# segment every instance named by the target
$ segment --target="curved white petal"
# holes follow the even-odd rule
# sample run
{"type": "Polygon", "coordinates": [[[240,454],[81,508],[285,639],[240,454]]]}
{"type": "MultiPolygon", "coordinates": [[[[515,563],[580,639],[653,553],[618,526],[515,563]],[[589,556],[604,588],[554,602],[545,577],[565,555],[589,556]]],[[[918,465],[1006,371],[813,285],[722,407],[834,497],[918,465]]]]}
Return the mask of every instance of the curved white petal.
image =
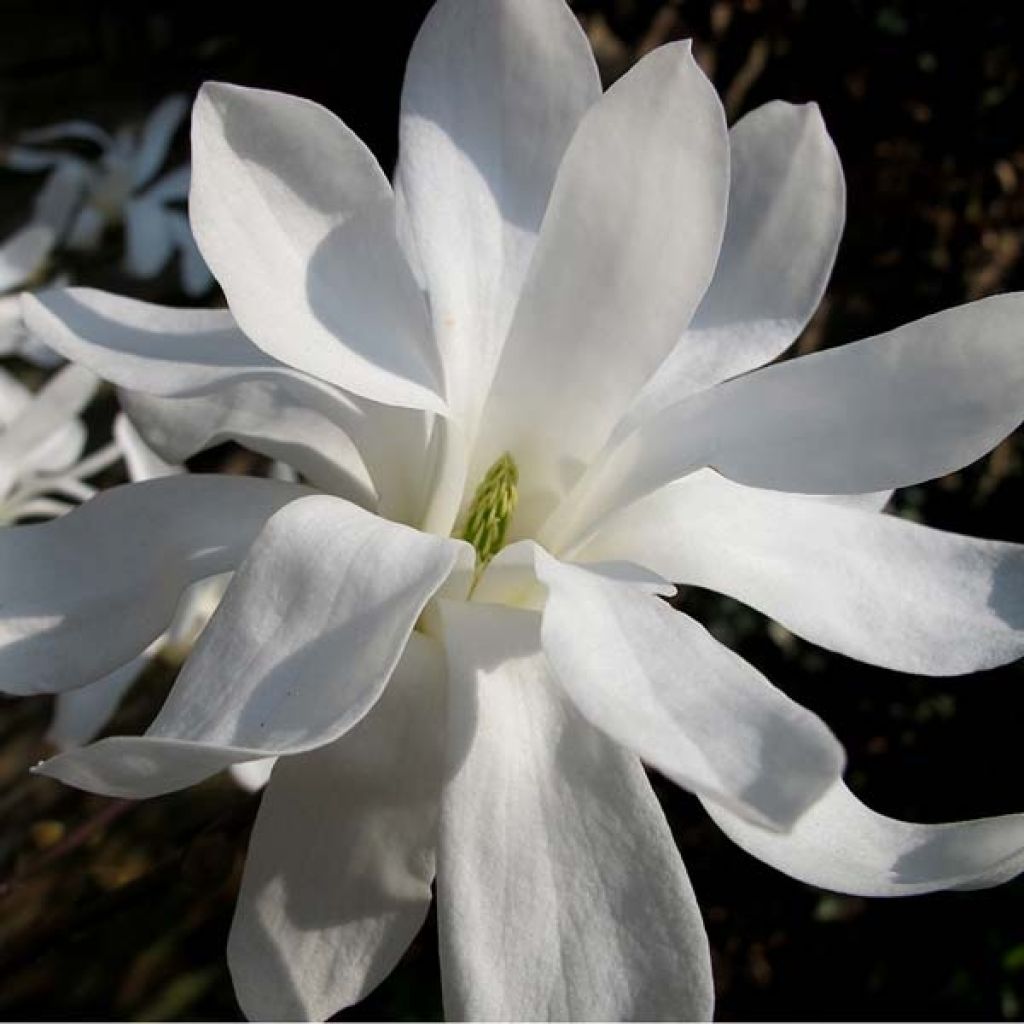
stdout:
{"type": "Polygon", "coordinates": [[[140,188],[155,175],[165,160],[174,137],[188,111],[189,101],[185,95],[175,94],[164,99],[150,113],[142,129],[137,149],[133,155],[131,170],[131,183],[134,188],[140,188]]]}
{"type": "Polygon", "coordinates": [[[909,823],[880,815],[861,803],[840,780],[799,820],[789,834],[770,833],[741,820],[710,801],[703,801],[706,810],[727,836],[756,858],[805,883],[843,893],[872,897],[913,895],[951,889],[976,889],[1000,885],[1024,871],[1024,813],[933,825],[909,823]]]}
{"type": "Polygon", "coordinates": [[[710,466],[729,478],[751,486],[814,494],[852,494],[910,485],[954,471],[980,457],[1014,429],[1024,416],[1024,348],[1021,325],[1024,321],[1024,294],[992,297],[938,313],[879,336],[758,370],[682,401],[650,419],[597,463],[544,529],[547,544],[556,548],[584,536],[603,516],[698,468],[710,466]]]}
{"type": "Polygon", "coordinates": [[[185,475],[111,488],[56,522],[0,529],[0,691],[18,694],[65,691],[94,681],[128,662],[159,636],[172,619],[181,594],[192,581],[235,568],[266,519],[284,504],[307,492],[293,485],[240,477],[185,475]]]}
{"type": "Polygon", "coordinates": [[[355,398],[332,386],[277,362],[252,344],[225,310],[187,310],[156,306],[89,289],[49,291],[22,300],[27,325],[52,346],[129,391],[176,399],[209,398],[205,401],[167,403],[128,395],[133,415],[151,445],[170,461],[179,461],[217,439],[231,437],[263,453],[287,461],[329,489],[361,501],[366,496],[342,481],[361,478],[342,433],[351,439],[371,476],[382,515],[416,522],[429,433],[426,415],[414,410],[398,409],[355,398]]]}
{"type": "Polygon", "coordinates": [[[655,412],[692,394],[772,361],[793,343],[809,320],[824,292],[840,242],[845,214],[845,188],[841,163],[815,103],[799,107],[775,100],[745,115],[730,131],[730,189],[726,228],[714,277],[689,326],[677,345],[640,394],[615,430],[620,437],[655,412]]]}
{"type": "Polygon", "coordinates": [[[193,163],[190,209],[192,226],[202,254],[223,289],[239,325],[255,343],[279,360],[357,394],[385,403],[443,412],[440,371],[423,299],[396,237],[393,191],[371,153],[337,118],[315,103],[271,92],[208,82],[200,92],[194,108],[192,135],[193,163]]]}
{"type": "Polygon", "coordinates": [[[84,427],[75,419],[94,396],[99,382],[89,370],[80,366],[66,366],[51,377],[14,419],[0,433],[0,493],[8,489],[15,480],[38,470],[56,471],[65,469],[79,457],[86,440],[84,427]]]}
{"type": "Polygon", "coordinates": [[[668,354],[690,320],[712,276],[724,228],[729,175],[728,139],[721,102],[685,44],[670,44],[650,53],[616,83],[585,115],[562,161],[530,268],[497,371],[483,427],[480,473],[505,449],[531,468],[521,481],[521,507],[559,495],[607,439],[612,427],[644,382],[668,354]]]}
{"type": "Polygon", "coordinates": [[[124,259],[124,271],[131,276],[147,279],[158,275],[172,256],[174,248],[167,221],[166,213],[160,205],[147,199],[136,199],[128,202],[124,209],[125,254],[124,259]]]}
{"type": "Polygon", "coordinates": [[[229,440],[295,468],[313,487],[372,509],[376,504],[375,492],[357,448],[343,430],[279,381],[243,379],[209,394],[183,398],[163,398],[121,390],[118,395],[122,406],[151,448],[166,460],[180,463],[196,453],[229,440]]]}
{"type": "Polygon", "coordinates": [[[21,287],[40,271],[57,241],[57,234],[51,226],[44,223],[31,222],[10,235],[0,246],[0,292],[21,287]]]}
{"type": "Polygon", "coordinates": [[[745,661],[713,639],[698,623],[656,598],[582,568],[563,564],[536,548],[537,576],[549,588],[542,621],[543,648],[555,678],[587,720],[684,788],[712,797],[741,815],[773,828],[787,829],[840,776],[846,758],[838,741],[819,718],[786,697],[745,661]]]}
{"type": "Polygon", "coordinates": [[[78,119],[75,119],[44,126],[21,133],[18,137],[19,142],[28,145],[47,144],[69,140],[89,142],[103,150],[113,143],[109,133],[94,123],[78,119]]]}
{"type": "Polygon", "coordinates": [[[484,0],[476,3],[442,0],[429,11],[411,51],[403,89],[396,191],[406,216],[430,301],[434,332],[441,351],[451,408],[465,421],[476,417],[497,363],[563,152],[585,111],[601,94],[600,84],[589,43],[572,13],[561,0],[484,0]]]}
{"type": "Polygon", "coordinates": [[[537,615],[494,607],[446,603],[444,617],[450,679],[448,743],[450,776],[443,793],[438,853],[438,912],[446,1016],[458,1020],[686,1020],[710,1018],[713,996],[709,950],[697,903],[667,824],[639,762],[587,724],[560,695],[539,650],[537,615]]]}
{"type": "Polygon", "coordinates": [[[69,749],[91,742],[112,717],[125,693],[150,664],[153,654],[151,647],[125,665],[101,679],[82,687],[56,695],[54,716],[47,733],[47,739],[60,749],[69,749]]]}
{"type": "Polygon", "coordinates": [[[235,783],[244,790],[251,793],[255,793],[265,789],[269,782],[277,762],[277,758],[266,758],[257,760],[236,763],[229,766],[228,771],[235,783]]]}
{"type": "Polygon", "coordinates": [[[235,762],[310,750],[328,744],[352,728],[378,700],[422,610],[469,546],[390,523],[337,498],[315,495],[297,500],[268,520],[184,666],[162,710],[143,737],[115,737],[46,762],[39,770],[76,786],[108,795],[146,797],[188,786],[235,762]]]}
{"type": "Polygon", "coordinates": [[[443,656],[434,643],[415,633],[380,701],[358,725],[340,739],[314,752],[278,759],[254,826],[228,945],[228,960],[240,1006],[250,1020],[323,1020],[364,997],[390,973],[422,925],[430,906],[441,777],[441,746],[444,724],[443,656]]]}
{"type": "Polygon", "coordinates": [[[747,488],[705,471],[669,485],[609,520],[576,556],[580,558],[623,558],[637,561],[670,579],[719,591],[753,606],[807,640],[859,660],[914,674],[951,675],[987,669],[1024,656],[1024,547],[949,534],[893,517],[798,496],[747,488]]]}

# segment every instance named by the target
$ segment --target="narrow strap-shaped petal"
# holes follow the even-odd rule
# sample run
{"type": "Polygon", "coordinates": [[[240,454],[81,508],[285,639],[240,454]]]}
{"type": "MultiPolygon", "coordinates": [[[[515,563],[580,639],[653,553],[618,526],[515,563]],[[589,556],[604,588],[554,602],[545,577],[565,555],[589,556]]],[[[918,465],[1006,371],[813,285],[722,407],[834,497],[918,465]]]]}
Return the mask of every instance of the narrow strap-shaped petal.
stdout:
{"type": "Polygon", "coordinates": [[[277,760],[253,830],[228,945],[228,960],[240,1006],[251,1020],[323,1020],[364,997],[390,973],[422,925],[431,904],[444,725],[444,655],[431,640],[414,633],[380,701],[352,731],[325,748],[277,760]]]}
{"type": "Polygon", "coordinates": [[[667,824],[638,760],[591,727],[561,696],[539,649],[538,615],[494,606],[445,604],[444,623],[449,670],[449,777],[443,794],[438,853],[438,912],[446,1016],[456,1020],[687,1020],[710,1018],[713,996],[708,945],[696,900],[667,824]]]}
{"type": "Polygon", "coordinates": [[[639,422],[663,408],[692,394],[772,361],[793,343],[812,315],[823,295],[839,246],[845,215],[845,187],[840,160],[815,103],[799,107],[775,100],[745,115],[730,131],[730,189],[726,229],[714,277],[688,329],[615,429],[623,437],[639,422]]]}
{"type": "Polygon", "coordinates": [[[165,460],[179,464],[197,453],[229,440],[257,453],[282,462],[297,471],[316,489],[350,500],[368,509],[376,506],[377,498],[360,455],[345,431],[282,382],[269,379],[241,379],[210,394],[181,398],[162,398],[121,389],[118,399],[150,449],[165,460]]]}
{"type": "Polygon", "coordinates": [[[444,411],[439,363],[422,295],[397,241],[393,193],[385,175],[368,149],[329,111],[311,102],[275,93],[220,84],[204,85],[194,106],[192,136],[193,166],[190,206],[192,225],[200,250],[223,289],[239,325],[254,342],[277,359],[352,392],[388,404],[444,411]]]}
{"type": "Polygon", "coordinates": [[[705,465],[740,483],[778,490],[817,494],[852,494],[912,485],[956,470],[985,454],[1022,421],[1024,384],[1024,294],[1007,294],[949,309],[875,337],[765,368],[683,400],[651,418],[597,462],[544,528],[545,543],[558,548],[575,538],[580,541],[600,518],[705,465]]]}
{"type": "Polygon", "coordinates": [[[129,200],[124,209],[125,254],[124,259],[124,269],[131,276],[146,279],[154,277],[161,271],[171,257],[174,249],[165,212],[160,204],[147,198],[129,200]]]}
{"type": "Polygon", "coordinates": [[[47,762],[40,770],[71,784],[108,795],[146,797],[188,786],[238,761],[311,750],[328,744],[352,728],[378,700],[425,604],[445,581],[461,555],[472,553],[467,545],[391,523],[336,498],[316,494],[294,502],[268,520],[182,670],[162,710],[143,737],[114,737],[47,762]]]}
{"type": "Polygon", "coordinates": [[[798,496],[744,487],[706,471],[669,485],[609,520],[576,556],[582,559],[619,557],[636,561],[675,581],[709,588],[750,604],[805,639],[859,660],[906,672],[934,675],[952,675],[991,668],[1024,655],[1024,547],[954,535],[889,516],[798,496]]]}
{"type": "Polygon", "coordinates": [[[76,511],[54,522],[0,530],[0,690],[16,694],[65,691],[94,681],[130,661],[160,635],[172,619],[182,592],[195,580],[235,568],[268,517],[286,503],[308,492],[291,484],[239,477],[184,475],[114,488],[103,492],[76,511]]]}
{"type": "Polygon", "coordinates": [[[465,421],[477,415],[499,357],[561,158],[584,112],[600,95],[601,89],[589,42],[563,0],[483,0],[473,3],[442,0],[429,11],[410,54],[403,91],[396,190],[402,201],[430,299],[434,330],[440,346],[451,407],[465,421]]]}
{"type": "Polygon", "coordinates": [[[164,99],[152,110],[141,130],[137,149],[133,155],[131,170],[131,183],[134,188],[139,188],[146,184],[157,172],[166,159],[173,139],[188,111],[189,101],[184,94],[175,94],[164,99]]]}
{"type": "Polygon", "coordinates": [[[145,439],[170,461],[179,461],[217,438],[231,437],[272,457],[287,460],[329,489],[361,501],[356,493],[334,484],[323,473],[329,461],[353,480],[360,475],[347,459],[339,460],[344,448],[339,430],[349,437],[369,471],[384,515],[414,521],[414,495],[419,497],[428,432],[425,414],[360,400],[268,356],[243,334],[227,310],[184,310],[157,306],[89,289],[65,289],[22,298],[27,325],[44,341],[128,391],[175,399],[208,397],[208,401],[175,403],[129,399],[141,427],[152,426],[145,439]]]}
{"type": "Polygon", "coordinates": [[[18,142],[25,145],[44,145],[67,140],[90,142],[105,151],[111,144],[112,140],[108,132],[94,123],[78,119],[74,119],[45,126],[27,131],[19,135],[18,142]]]}
{"type": "Polygon", "coordinates": [[[57,234],[53,228],[47,224],[33,221],[17,230],[0,244],[0,292],[6,291],[20,287],[30,280],[42,267],[57,241],[57,234]]]}
{"type": "Polygon", "coordinates": [[[787,829],[840,776],[846,759],[838,740],[818,717],[790,700],[744,660],[719,643],[694,620],[634,587],[556,560],[536,548],[537,575],[550,591],[543,612],[542,643],[555,678],[587,720],[683,787],[714,798],[738,814],[774,829],[787,829]]]}
{"type": "Polygon", "coordinates": [[[497,372],[482,431],[481,472],[505,449],[531,468],[520,480],[522,509],[549,492],[557,496],[606,441],[613,426],[646,379],[666,357],[689,322],[714,272],[725,222],[729,171],[728,139],[722,107],[712,85],[698,67],[687,44],[669,44],[648,55],[618,81],[585,115],[562,161],[534,255],[497,372]]]}
{"type": "Polygon", "coordinates": [[[743,821],[707,799],[703,801],[706,811],[731,839],[752,855],[802,882],[839,892],[870,897],[892,897],[955,889],[976,889],[1000,885],[1024,871],[1024,813],[949,823],[923,825],[897,820],[874,812],[855,797],[840,780],[795,825],[789,834],[771,833],[743,821]]]}
{"type": "Polygon", "coordinates": [[[123,696],[151,663],[154,651],[152,646],[123,666],[101,679],[82,687],[56,695],[54,715],[46,738],[60,749],[74,748],[92,741],[107,723],[116,710],[123,696]]]}

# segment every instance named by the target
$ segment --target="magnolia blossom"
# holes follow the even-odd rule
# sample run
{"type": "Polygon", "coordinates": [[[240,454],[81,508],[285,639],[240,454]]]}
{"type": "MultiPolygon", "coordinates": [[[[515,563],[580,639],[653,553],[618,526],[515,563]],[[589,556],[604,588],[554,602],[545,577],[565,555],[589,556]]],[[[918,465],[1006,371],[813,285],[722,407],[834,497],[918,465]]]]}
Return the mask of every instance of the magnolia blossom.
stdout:
{"type": "Polygon", "coordinates": [[[124,228],[124,272],[136,278],[154,278],[178,254],[181,286],[188,295],[202,295],[213,282],[196,246],[185,213],[177,207],[188,197],[189,169],[186,163],[158,176],[189,104],[183,95],[174,95],[159,103],[139,129],[125,126],[112,136],[99,126],[85,121],[69,121],[28,132],[3,153],[3,167],[28,172],[48,171],[48,177],[29,223],[0,248],[0,290],[20,287],[42,272],[51,253],[59,245],[86,251],[97,248],[107,226],[124,228]],[[73,152],[54,149],[53,144],[80,142],[96,147],[98,155],[90,161],[73,152]]]}
{"type": "Polygon", "coordinates": [[[184,787],[235,763],[278,757],[254,829],[227,952],[240,1005],[250,1017],[323,1018],[366,995],[392,969],[424,921],[436,882],[445,1007],[452,1018],[701,1018],[712,1013],[711,960],[697,902],[642,763],[695,793],[734,841],[791,876],[841,892],[886,896],[998,884],[1024,868],[1024,815],[929,826],[896,821],[869,810],[843,784],[844,753],[829,728],[662,598],[676,582],[714,588],[748,603],[815,644],[897,670],[944,675],[1004,664],[1024,651],[1024,558],[1019,547],[942,533],[881,513],[890,489],[938,476],[980,457],[1019,423],[1024,376],[1024,297],[1007,295],[964,306],[840,349],[765,367],[793,341],[821,299],[845,215],[841,168],[816,107],[769,103],[727,130],[720,102],[683,42],[654,50],[603,95],[587,41],[562,0],[440,0],[425,20],[407,66],[393,186],[363,144],[329,112],[300,98],[208,84],[193,109],[192,229],[229,302],[229,311],[170,310],[83,289],[25,299],[26,320],[49,344],[116,383],[146,440],[172,460],[229,437],[295,467],[304,483],[188,474],[108,490],[60,522],[0,533],[0,683],[13,694],[85,685],[137,654],[167,626],[181,593],[197,579],[235,569],[225,596],[146,735],[111,737],[46,762],[40,772],[98,793],[141,798],[184,787]]]}

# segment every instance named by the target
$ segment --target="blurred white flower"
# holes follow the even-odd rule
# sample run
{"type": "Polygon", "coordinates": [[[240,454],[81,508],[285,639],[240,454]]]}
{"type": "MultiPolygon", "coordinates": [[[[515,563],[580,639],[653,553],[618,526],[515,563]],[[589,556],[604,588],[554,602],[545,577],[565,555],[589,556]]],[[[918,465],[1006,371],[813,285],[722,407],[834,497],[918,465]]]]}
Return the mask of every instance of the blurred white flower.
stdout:
{"type": "Polygon", "coordinates": [[[96,492],[87,481],[116,461],[120,454],[114,444],[106,446],[83,458],[87,437],[84,425],[78,417],[95,393],[98,383],[96,376],[82,367],[65,367],[34,394],[6,370],[0,369],[0,528],[27,519],[51,518],[62,515],[96,492]]]}
{"type": "Polygon", "coordinates": [[[683,43],[654,50],[602,96],[587,41],[562,0],[439,0],[422,27],[407,68],[394,190],[365,146],[326,110],[300,99],[219,84],[203,88],[193,114],[192,226],[231,312],[165,309],[82,289],[25,299],[26,323],[49,344],[116,383],[148,442],[172,461],[229,437],[297,468],[307,484],[188,474],[110,490],[58,523],[0,535],[0,679],[8,692],[60,691],[90,682],[138,653],[166,627],[185,588],[217,572],[238,571],[147,735],[109,738],[46,762],[41,772],[99,793],[139,797],[176,790],[232,764],[279,756],[255,825],[228,951],[239,1002],[250,1017],[323,1018],[364,996],[392,969],[424,920],[435,876],[446,1010],[452,1018],[695,1018],[711,1014],[710,955],[697,903],[641,760],[695,793],[734,840],[791,875],[843,892],[888,895],[997,884],[1024,868],[1024,815],[929,827],[891,820],[866,809],[842,784],[843,750],[824,725],[665,601],[669,580],[715,588],[750,603],[809,641],[892,669],[944,675],[1000,665],[1024,651],[1024,558],[1019,547],[940,533],[879,513],[889,493],[976,460],[1019,422],[1024,368],[1021,295],[982,300],[847,347],[760,369],[791,344],[820,300],[842,230],[842,171],[816,108],[769,103],[727,131],[719,101],[683,43]]]}
{"type": "Polygon", "coordinates": [[[208,290],[213,280],[197,249],[181,205],[188,196],[189,168],[185,164],[158,175],[188,106],[186,96],[174,94],[157,105],[140,128],[124,127],[112,136],[99,126],[83,121],[64,122],[25,133],[17,143],[4,151],[2,165],[13,170],[49,173],[31,221],[0,249],[0,290],[23,286],[40,273],[51,252],[59,245],[78,250],[95,250],[109,225],[124,228],[124,272],[138,278],[154,278],[177,254],[181,286],[187,295],[199,296],[208,290]],[[99,150],[94,160],[53,146],[73,141],[93,145],[99,150]]]}

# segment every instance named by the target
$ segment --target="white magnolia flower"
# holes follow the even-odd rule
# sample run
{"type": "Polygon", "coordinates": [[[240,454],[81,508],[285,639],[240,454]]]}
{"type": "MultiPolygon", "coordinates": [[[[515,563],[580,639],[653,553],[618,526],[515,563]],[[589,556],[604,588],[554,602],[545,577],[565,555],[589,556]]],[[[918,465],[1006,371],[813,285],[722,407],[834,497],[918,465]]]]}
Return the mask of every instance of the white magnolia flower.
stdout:
{"type": "Polygon", "coordinates": [[[50,171],[42,195],[49,196],[48,207],[38,201],[32,221],[4,247],[9,250],[18,238],[22,259],[8,261],[27,268],[28,272],[12,283],[0,272],[0,289],[17,287],[37,273],[59,243],[76,250],[95,250],[107,226],[123,226],[125,248],[123,270],[137,278],[153,278],[178,254],[181,286],[188,295],[202,295],[213,281],[195,244],[185,213],[177,207],[188,197],[189,169],[186,163],[158,176],[188,106],[186,96],[173,94],[156,106],[139,129],[125,126],[112,136],[99,126],[85,121],[64,122],[26,133],[4,153],[3,165],[11,169],[31,172],[50,171]],[[72,141],[88,143],[98,148],[96,159],[88,160],[73,152],[56,149],[52,145],[72,141]],[[55,205],[66,214],[58,220],[51,210],[55,205]]]}
{"type": "Polygon", "coordinates": [[[711,587],[745,601],[816,644],[901,671],[964,673],[1015,659],[1024,650],[1024,560],[1020,547],[945,534],[879,513],[890,489],[929,479],[979,458],[1021,419],[1024,297],[1007,295],[961,307],[853,345],[759,370],[793,342],[821,296],[843,226],[841,167],[816,109],[772,102],[727,131],[719,101],[683,43],[656,49],[602,96],[587,40],[561,0],[440,0],[418,35],[406,73],[394,189],[362,143],[325,109],[288,96],[221,85],[204,87],[193,113],[192,227],[231,312],[170,310],[83,289],[25,299],[30,328],[121,387],[146,439],[172,460],[228,437],[292,464],[309,485],[211,475],[172,477],[107,491],[61,522],[0,534],[0,682],[11,693],[72,689],[126,662],[166,628],[181,593],[197,579],[238,570],[147,735],[109,738],[43,764],[41,772],[95,792],[141,798],[189,785],[229,765],[278,756],[254,829],[228,952],[240,1004],[251,1017],[324,1017],[364,996],[391,970],[423,922],[436,883],[446,1012],[454,1018],[689,1018],[711,1014],[710,957],[698,905],[641,761],[698,794],[721,827],[744,848],[795,877],[846,893],[893,895],[998,884],[1024,867],[1024,815],[929,826],[894,821],[865,808],[842,783],[843,752],[828,728],[660,597],[668,580],[711,587]]]}

